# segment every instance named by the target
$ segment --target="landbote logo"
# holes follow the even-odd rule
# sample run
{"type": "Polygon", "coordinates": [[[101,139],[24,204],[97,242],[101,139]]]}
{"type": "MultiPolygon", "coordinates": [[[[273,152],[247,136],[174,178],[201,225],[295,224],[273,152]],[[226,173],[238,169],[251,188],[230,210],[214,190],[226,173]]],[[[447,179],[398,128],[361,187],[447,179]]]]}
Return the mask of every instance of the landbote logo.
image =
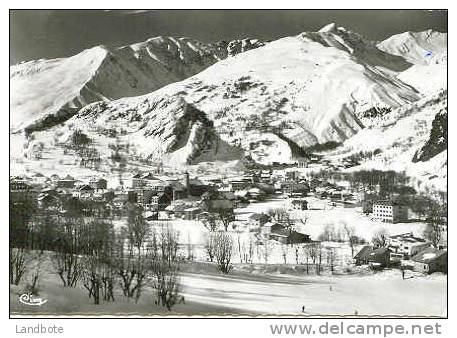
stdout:
{"type": "Polygon", "coordinates": [[[20,302],[26,305],[35,306],[40,306],[46,303],[47,301],[47,299],[42,299],[44,298],[37,297],[31,294],[25,294],[27,293],[20,295],[19,300],[20,302]]]}

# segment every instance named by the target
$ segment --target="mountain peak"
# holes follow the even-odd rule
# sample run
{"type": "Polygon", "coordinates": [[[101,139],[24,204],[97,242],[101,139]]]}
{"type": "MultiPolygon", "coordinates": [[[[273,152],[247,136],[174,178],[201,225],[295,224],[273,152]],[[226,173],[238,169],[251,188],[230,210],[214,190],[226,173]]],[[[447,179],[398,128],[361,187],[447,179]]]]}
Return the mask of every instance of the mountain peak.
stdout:
{"type": "Polygon", "coordinates": [[[339,26],[338,27],[336,23],[329,23],[323,27],[317,32],[322,33],[329,33],[344,32],[348,32],[348,30],[346,28],[339,26]]]}

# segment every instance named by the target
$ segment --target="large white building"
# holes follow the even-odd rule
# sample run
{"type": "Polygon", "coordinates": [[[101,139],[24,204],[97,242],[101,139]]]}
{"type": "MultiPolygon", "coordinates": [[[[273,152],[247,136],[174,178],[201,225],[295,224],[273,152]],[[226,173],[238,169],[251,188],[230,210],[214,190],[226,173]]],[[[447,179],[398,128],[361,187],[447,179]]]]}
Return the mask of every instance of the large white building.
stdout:
{"type": "Polygon", "coordinates": [[[373,218],[374,218],[383,222],[390,223],[395,223],[407,221],[408,217],[408,211],[407,207],[403,206],[391,201],[377,201],[373,203],[373,218]]]}
{"type": "Polygon", "coordinates": [[[391,261],[409,259],[413,256],[425,249],[430,247],[431,243],[421,238],[416,237],[411,233],[400,234],[391,236],[387,238],[387,246],[391,251],[391,261]]]}

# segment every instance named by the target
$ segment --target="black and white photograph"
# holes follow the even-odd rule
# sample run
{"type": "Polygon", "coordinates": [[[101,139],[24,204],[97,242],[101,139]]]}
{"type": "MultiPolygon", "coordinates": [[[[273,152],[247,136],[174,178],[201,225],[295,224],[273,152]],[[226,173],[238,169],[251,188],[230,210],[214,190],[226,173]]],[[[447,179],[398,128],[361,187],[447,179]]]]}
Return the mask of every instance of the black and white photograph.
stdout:
{"type": "Polygon", "coordinates": [[[370,318],[448,318],[448,11],[419,9],[252,9],[9,9],[9,318],[38,317],[205,317],[370,318]]]}

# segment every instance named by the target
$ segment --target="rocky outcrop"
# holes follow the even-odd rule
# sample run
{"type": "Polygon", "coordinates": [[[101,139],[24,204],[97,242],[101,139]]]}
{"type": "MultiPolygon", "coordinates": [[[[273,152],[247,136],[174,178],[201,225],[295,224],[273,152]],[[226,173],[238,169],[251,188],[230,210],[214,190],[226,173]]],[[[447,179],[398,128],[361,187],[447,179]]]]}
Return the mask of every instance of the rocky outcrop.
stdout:
{"type": "Polygon", "coordinates": [[[433,119],[432,127],[428,141],[414,154],[412,161],[415,162],[424,162],[429,160],[437,155],[443,151],[447,149],[448,143],[447,144],[448,136],[448,117],[447,108],[443,110],[436,114],[434,121],[433,119]]]}

